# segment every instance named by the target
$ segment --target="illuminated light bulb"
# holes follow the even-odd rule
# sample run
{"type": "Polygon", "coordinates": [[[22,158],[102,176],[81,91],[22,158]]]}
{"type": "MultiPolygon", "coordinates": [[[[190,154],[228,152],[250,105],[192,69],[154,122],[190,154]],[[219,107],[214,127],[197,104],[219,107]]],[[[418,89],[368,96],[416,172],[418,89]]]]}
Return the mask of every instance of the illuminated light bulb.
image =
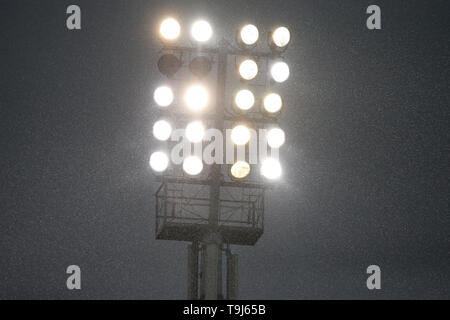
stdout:
{"type": "Polygon", "coordinates": [[[247,59],[240,64],[239,71],[241,77],[245,80],[251,80],[253,79],[257,76],[258,72],[258,66],[254,60],[248,59],[247,59]]]}
{"type": "Polygon", "coordinates": [[[241,90],[236,94],[235,99],[235,103],[238,108],[245,111],[251,109],[253,106],[255,102],[255,98],[253,93],[249,90],[243,89],[245,90],[241,90]]]}
{"type": "Polygon", "coordinates": [[[157,172],[162,172],[166,170],[168,168],[169,160],[168,156],[163,152],[156,152],[151,155],[149,163],[152,169],[157,172]]]}
{"type": "Polygon", "coordinates": [[[269,93],[264,99],[264,109],[269,113],[276,113],[280,111],[283,105],[283,103],[282,99],[280,95],[276,93],[269,93]]]}
{"type": "Polygon", "coordinates": [[[180,25],[177,20],[176,20],[172,18],[168,18],[161,23],[160,28],[160,33],[162,37],[166,40],[174,40],[178,38],[181,32],[181,28],[180,25]]]}
{"type": "Polygon", "coordinates": [[[209,98],[207,90],[202,86],[198,85],[197,85],[190,87],[187,91],[185,96],[185,100],[187,105],[190,109],[195,111],[204,109],[208,103],[209,98]]]}
{"type": "Polygon", "coordinates": [[[278,160],[272,158],[268,158],[263,161],[263,162],[261,166],[261,174],[268,179],[272,180],[277,179],[281,177],[282,171],[281,166],[278,160]]]}
{"type": "Polygon", "coordinates": [[[154,124],[153,129],[153,134],[155,138],[161,141],[165,141],[169,139],[172,133],[172,127],[170,123],[168,121],[164,120],[159,120],[154,124]]]}
{"type": "Polygon", "coordinates": [[[234,127],[231,133],[231,139],[234,144],[239,145],[244,145],[248,143],[250,139],[251,133],[250,135],[250,130],[245,126],[241,125],[237,125],[239,126],[234,127]]]}
{"type": "Polygon", "coordinates": [[[267,134],[267,139],[268,143],[271,148],[280,148],[285,142],[285,134],[283,130],[279,128],[272,128],[274,129],[270,129],[267,134]]]}
{"type": "Polygon", "coordinates": [[[185,133],[188,140],[193,143],[197,143],[202,141],[205,133],[205,129],[201,121],[194,121],[196,122],[192,122],[187,125],[185,133]]]}
{"type": "Polygon", "coordinates": [[[289,67],[285,62],[280,61],[275,63],[274,63],[271,69],[271,73],[272,77],[276,82],[281,83],[285,82],[289,77],[290,76],[290,72],[289,67]]]}
{"type": "Polygon", "coordinates": [[[157,104],[161,107],[167,107],[172,104],[174,99],[174,95],[172,90],[170,87],[164,86],[160,86],[162,87],[157,88],[154,93],[154,99],[157,104]]]}
{"type": "Polygon", "coordinates": [[[248,24],[241,29],[240,36],[243,43],[247,45],[253,45],[258,41],[259,37],[259,32],[257,27],[251,24],[248,24]]]}
{"type": "Polygon", "coordinates": [[[273,32],[272,36],[272,40],[275,45],[280,48],[286,47],[289,43],[291,38],[290,31],[285,27],[279,27],[273,32]]]}
{"type": "Polygon", "coordinates": [[[201,20],[197,21],[192,25],[191,32],[193,39],[199,42],[205,42],[211,39],[213,33],[211,25],[206,21],[204,20],[201,20]]]}
{"type": "Polygon", "coordinates": [[[234,178],[241,179],[247,177],[250,173],[250,166],[247,162],[243,161],[237,161],[231,168],[231,173],[234,178]]]}
{"type": "Polygon", "coordinates": [[[190,175],[194,176],[200,174],[203,169],[203,165],[202,161],[199,157],[195,156],[191,156],[186,158],[183,162],[183,170],[189,175],[190,175]]]}

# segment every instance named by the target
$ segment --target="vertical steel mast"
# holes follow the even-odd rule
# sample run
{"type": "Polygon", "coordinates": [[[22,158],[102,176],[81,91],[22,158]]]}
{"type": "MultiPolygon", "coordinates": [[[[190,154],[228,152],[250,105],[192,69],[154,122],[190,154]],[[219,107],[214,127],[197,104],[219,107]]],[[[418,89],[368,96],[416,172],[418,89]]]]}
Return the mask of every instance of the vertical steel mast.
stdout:
{"type": "MultiPolygon", "coordinates": [[[[210,200],[209,223],[210,230],[205,240],[206,252],[206,256],[204,268],[206,282],[205,287],[205,299],[210,300],[214,300],[223,297],[221,290],[221,276],[222,268],[219,264],[222,246],[222,240],[218,229],[219,219],[220,191],[222,179],[222,164],[213,163],[210,175],[210,200]]],[[[216,90],[216,109],[214,124],[215,128],[223,132],[224,122],[224,112],[227,66],[227,54],[224,47],[224,41],[222,41],[219,48],[218,59],[217,85],[216,90]]]]}

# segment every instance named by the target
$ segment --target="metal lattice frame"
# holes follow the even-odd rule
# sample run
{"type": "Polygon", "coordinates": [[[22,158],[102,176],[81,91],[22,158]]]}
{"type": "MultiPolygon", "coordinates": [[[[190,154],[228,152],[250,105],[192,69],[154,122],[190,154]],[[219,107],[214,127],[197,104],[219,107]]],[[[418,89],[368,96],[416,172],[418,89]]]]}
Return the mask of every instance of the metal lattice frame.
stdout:
{"type": "MultiPolygon", "coordinates": [[[[158,239],[189,241],[200,241],[208,230],[210,203],[208,181],[198,181],[195,185],[183,180],[169,179],[162,183],[156,194],[156,235],[158,239]]],[[[264,187],[252,186],[244,184],[240,186],[225,183],[221,188],[220,206],[218,228],[226,244],[254,245],[264,230],[264,187]]]]}

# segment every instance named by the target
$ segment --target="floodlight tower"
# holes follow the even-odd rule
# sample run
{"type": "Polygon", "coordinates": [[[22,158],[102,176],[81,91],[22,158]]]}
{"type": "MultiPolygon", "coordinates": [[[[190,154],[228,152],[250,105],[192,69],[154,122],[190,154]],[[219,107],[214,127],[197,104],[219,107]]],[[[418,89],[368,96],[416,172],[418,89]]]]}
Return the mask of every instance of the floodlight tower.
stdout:
{"type": "MultiPolygon", "coordinates": [[[[182,28],[177,19],[167,18],[160,24],[160,34],[163,45],[161,57],[158,62],[159,71],[168,78],[171,83],[159,86],[154,92],[154,100],[162,117],[153,125],[153,135],[162,145],[160,150],[154,150],[150,157],[150,165],[161,184],[156,194],[156,239],[192,242],[188,247],[188,299],[237,299],[237,255],[231,253],[231,245],[254,245],[264,232],[264,196],[269,181],[281,177],[281,165],[275,156],[285,141],[285,133],[278,126],[277,116],[283,107],[283,100],[277,91],[278,85],[289,78],[289,69],[282,56],[290,41],[290,31],[285,27],[276,27],[269,35],[269,51],[256,51],[260,36],[258,28],[251,24],[244,25],[237,33],[237,46],[224,39],[218,41],[214,47],[210,45],[214,31],[208,21],[200,20],[191,25],[191,45],[179,45],[182,28]],[[231,139],[231,164],[224,161],[223,150],[213,149],[214,161],[209,163],[202,158],[201,148],[213,138],[207,134],[207,129],[213,129],[220,134],[221,140],[231,139]],[[182,157],[177,162],[173,158],[180,154],[177,143],[179,138],[183,139],[182,157]],[[252,162],[253,138],[257,141],[257,160],[252,162]],[[262,155],[261,150],[267,146],[271,149],[271,156],[262,155]],[[181,136],[177,136],[175,128],[186,128],[181,136]],[[261,176],[252,170],[259,162],[261,176]],[[180,92],[185,92],[180,100],[180,92]]],[[[226,149],[227,159],[230,150],[226,149]]]]}

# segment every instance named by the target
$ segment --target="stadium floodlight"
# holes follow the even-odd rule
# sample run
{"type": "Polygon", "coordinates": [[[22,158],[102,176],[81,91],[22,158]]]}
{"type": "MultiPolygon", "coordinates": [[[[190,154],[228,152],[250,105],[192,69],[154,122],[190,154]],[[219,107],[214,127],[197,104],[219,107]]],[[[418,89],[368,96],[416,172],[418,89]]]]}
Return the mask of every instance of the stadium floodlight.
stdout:
{"type": "Polygon", "coordinates": [[[262,162],[261,169],[261,174],[268,179],[271,180],[277,179],[281,177],[282,171],[281,166],[279,161],[273,158],[267,158],[262,162]]]}
{"type": "Polygon", "coordinates": [[[231,139],[234,144],[239,145],[244,145],[248,143],[250,139],[251,135],[250,131],[246,126],[242,125],[238,125],[232,129],[231,135],[231,139]]]}
{"type": "Polygon", "coordinates": [[[181,68],[182,64],[181,60],[176,56],[172,54],[164,54],[158,61],[158,68],[161,73],[169,78],[172,78],[179,69],[181,68]]]}
{"type": "Polygon", "coordinates": [[[200,20],[195,22],[192,26],[191,31],[191,35],[194,40],[200,42],[205,42],[211,39],[213,32],[210,23],[204,20],[200,20]]]}
{"type": "Polygon", "coordinates": [[[159,120],[154,124],[153,129],[153,134],[155,138],[161,141],[167,141],[170,137],[172,133],[172,127],[170,123],[168,121],[164,120],[159,120]]]}
{"type": "Polygon", "coordinates": [[[264,104],[264,108],[267,112],[272,114],[277,113],[282,109],[283,103],[282,99],[280,95],[276,93],[271,93],[265,96],[263,104],[264,104]]]}
{"type": "Polygon", "coordinates": [[[203,165],[202,161],[199,157],[195,156],[190,156],[186,158],[185,158],[183,162],[183,170],[189,175],[195,176],[196,175],[200,174],[203,169],[203,165]]]}
{"type": "Polygon", "coordinates": [[[256,44],[259,38],[259,33],[258,29],[255,25],[249,24],[243,27],[240,31],[239,36],[240,34],[240,42],[247,46],[252,46],[256,44]]]}
{"type": "Polygon", "coordinates": [[[180,35],[181,31],[181,28],[179,23],[176,19],[172,18],[168,18],[163,21],[160,26],[160,34],[163,39],[168,41],[172,41],[177,39],[180,35]]]}
{"type": "Polygon", "coordinates": [[[166,153],[158,151],[159,152],[155,152],[151,155],[149,163],[152,169],[156,172],[161,172],[165,171],[168,167],[169,163],[169,159],[166,153]]]}
{"type": "Polygon", "coordinates": [[[226,298],[232,300],[237,300],[237,260],[230,247],[236,245],[255,245],[264,232],[265,198],[270,184],[279,183],[289,172],[282,172],[280,153],[287,143],[287,135],[279,124],[279,118],[286,102],[280,87],[290,78],[289,62],[283,55],[294,39],[289,30],[280,23],[266,31],[252,20],[246,20],[231,31],[233,39],[217,36],[213,20],[201,15],[188,22],[178,19],[178,14],[167,14],[154,29],[161,48],[156,59],[159,75],[165,79],[147,92],[153,111],[160,114],[151,125],[153,142],[162,146],[148,154],[150,168],[158,183],[155,209],[156,231],[155,238],[163,240],[188,241],[188,300],[196,299],[213,300],[226,298]],[[192,232],[197,226],[201,222],[201,232],[192,232]],[[237,235],[235,228],[237,224],[243,226],[237,235]],[[171,219],[159,219],[169,215],[171,219]],[[213,159],[206,160],[203,155],[213,159]]]}
{"type": "Polygon", "coordinates": [[[254,60],[248,59],[242,62],[239,67],[239,72],[241,77],[245,80],[251,80],[255,78],[257,76],[258,72],[258,67],[257,63],[254,60]]]}
{"type": "Polygon", "coordinates": [[[255,100],[254,94],[249,90],[245,89],[241,90],[236,94],[235,99],[235,103],[237,107],[241,110],[246,111],[250,109],[254,106],[255,100]]]}
{"type": "Polygon", "coordinates": [[[250,174],[250,164],[244,161],[238,161],[232,166],[230,171],[232,176],[237,179],[242,179],[246,177],[250,174]]]}
{"type": "Polygon", "coordinates": [[[206,107],[208,103],[209,97],[208,93],[205,87],[201,85],[194,85],[190,87],[189,87],[186,93],[185,97],[185,101],[189,109],[196,111],[204,109],[206,107]]]}
{"type": "Polygon", "coordinates": [[[190,70],[193,74],[199,78],[203,78],[207,76],[210,72],[212,68],[212,64],[210,59],[208,57],[202,56],[196,56],[191,62],[189,66],[190,70]]]}
{"type": "Polygon", "coordinates": [[[270,147],[273,148],[280,148],[285,142],[285,134],[283,130],[279,128],[272,128],[274,129],[270,129],[267,134],[267,141],[270,147]]]}
{"type": "Polygon", "coordinates": [[[167,86],[162,86],[157,88],[154,92],[154,99],[157,104],[161,107],[166,107],[170,106],[173,102],[174,98],[174,96],[173,92],[171,88],[167,86]]]}
{"type": "Polygon", "coordinates": [[[286,48],[289,43],[291,38],[290,31],[285,27],[279,27],[275,29],[271,35],[271,46],[274,47],[274,46],[281,49],[286,48]]]}
{"type": "Polygon", "coordinates": [[[186,138],[191,142],[194,143],[198,143],[202,141],[205,134],[205,129],[201,121],[195,121],[188,124],[185,131],[186,138]]]}
{"type": "Polygon", "coordinates": [[[286,81],[289,77],[290,73],[289,67],[286,63],[282,61],[277,61],[279,62],[274,63],[271,68],[271,74],[274,81],[278,83],[282,83],[286,81]]]}

